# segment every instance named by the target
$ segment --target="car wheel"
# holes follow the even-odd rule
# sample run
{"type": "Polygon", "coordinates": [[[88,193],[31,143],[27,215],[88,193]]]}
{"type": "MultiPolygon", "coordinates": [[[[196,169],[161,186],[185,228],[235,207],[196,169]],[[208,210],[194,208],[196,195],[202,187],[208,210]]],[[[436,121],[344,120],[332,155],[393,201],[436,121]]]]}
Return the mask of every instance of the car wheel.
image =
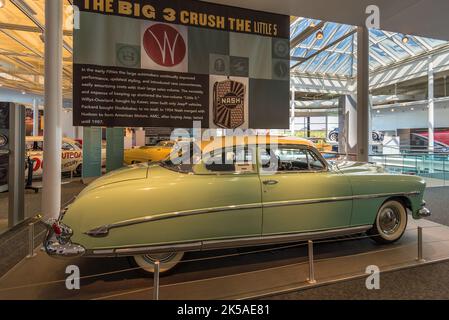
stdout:
{"type": "Polygon", "coordinates": [[[380,139],[378,133],[374,132],[372,134],[372,140],[375,141],[379,141],[380,139]]]}
{"type": "Polygon", "coordinates": [[[338,141],[338,134],[334,132],[335,133],[331,133],[329,136],[329,139],[332,141],[338,141]]]}
{"type": "Polygon", "coordinates": [[[184,253],[182,252],[170,252],[172,253],[153,254],[149,254],[133,256],[129,258],[131,265],[136,266],[134,267],[139,267],[142,272],[149,274],[153,274],[155,270],[155,262],[158,261],[160,262],[160,273],[166,273],[171,270],[183,259],[184,253]]]}
{"type": "Polygon", "coordinates": [[[374,236],[373,239],[377,242],[383,244],[387,244],[392,243],[400,239],[404,233],[407,225],[407,211],[404,205],[400,202],[396,200],[389,200],[382,205],[378,212],[373,228],[368,231],[368,234],[374,236]]]}

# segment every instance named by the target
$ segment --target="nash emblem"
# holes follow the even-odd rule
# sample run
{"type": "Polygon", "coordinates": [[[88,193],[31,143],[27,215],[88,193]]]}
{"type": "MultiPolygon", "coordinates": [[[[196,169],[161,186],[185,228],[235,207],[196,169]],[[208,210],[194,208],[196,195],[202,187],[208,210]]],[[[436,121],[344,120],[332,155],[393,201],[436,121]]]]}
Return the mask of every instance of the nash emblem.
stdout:
{"type": "Polygon", "coordinates": [[[227,81],[218,82],[214,84],[213,108],[214,124],[221,128],[230,129],[234,129],[243,125],[245,121],[245,91],[246,89],[244,84],[233,80],[225,80],[227,81]]]}

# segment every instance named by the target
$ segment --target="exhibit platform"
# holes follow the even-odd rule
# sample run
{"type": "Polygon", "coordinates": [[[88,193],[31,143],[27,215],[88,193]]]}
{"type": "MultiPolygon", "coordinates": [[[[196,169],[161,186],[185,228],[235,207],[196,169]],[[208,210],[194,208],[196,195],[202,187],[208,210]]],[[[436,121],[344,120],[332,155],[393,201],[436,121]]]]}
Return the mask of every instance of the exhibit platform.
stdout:
{"type": "MultiPolygon", "coordinates": [[[[402,239],[394,245],[379,246],[369,238],[357,239],[348,237],[323,241],[314,245],[314,263],[316,284],[308,283],[309,269],[307,243],[294,244],[265,248],[235,249],[210,252],[190,253],[174,272],[160,278],[160,299],[244,299],[259,298],[367,276],[366,271],[367,266],[375,265],[383,272],[391,271],[449,260],[449,227],[425,220],[414,221],[410,216],[408,228],[402,239]],[[422,254],[423,260],[418,260],[418,226],[423,228],[422,254]]],[[[136,269],[130,269],[126,259],[122,258],[113,259],[109,258],[79,258],[67,260],[54,259],[39,251],[36,257],[24,260],[0,279],[0,299],[153,299],[153,279],[142,275],[136,269]],[[75,265],[80,268],[81,278],[81,290],[67,290],[65,284],[67,265],[75,265]]]]}

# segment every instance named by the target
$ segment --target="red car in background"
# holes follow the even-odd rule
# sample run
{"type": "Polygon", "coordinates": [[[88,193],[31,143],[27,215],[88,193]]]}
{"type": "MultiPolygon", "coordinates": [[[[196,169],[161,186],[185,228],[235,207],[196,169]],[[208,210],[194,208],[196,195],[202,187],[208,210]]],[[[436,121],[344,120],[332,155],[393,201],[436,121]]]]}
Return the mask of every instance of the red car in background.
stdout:
{"type": "MultiPolygon", "coordinates": [[[[445,146],[449,146],[449,129],[444,129],[446,130],[436,131],[434,133],[434,138],[435,142],[441,143],[447,145],[445,146]]],[[[428,131],[424,131],[426,132],[422,132],[418,133],[418,134],[423,136],[427,138],[429,137],[428,131]]]]}

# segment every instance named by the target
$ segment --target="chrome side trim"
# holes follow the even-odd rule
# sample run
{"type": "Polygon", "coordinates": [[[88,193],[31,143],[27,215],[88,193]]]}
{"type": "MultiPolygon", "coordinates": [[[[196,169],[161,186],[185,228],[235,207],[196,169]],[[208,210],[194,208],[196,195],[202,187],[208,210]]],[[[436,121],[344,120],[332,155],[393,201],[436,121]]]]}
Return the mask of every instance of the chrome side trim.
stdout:
{"type": "Polygon", "coordinates": [[[123,256],[127,256],[131,255],[149,253],[147,252],[156,253],[162,253],[167,252],[167,248],[170,248],[170,252],[176,252],[197,251],[202,249],[202,242],[196,242],[192,243],[179,244],[170,246],[151,246],[141,247],[121,248],[114,251],[116,255],[123,256]]]}
{"type": "Polygon", "coordinates": [[[279,201],[264,203],[263,206],[265,208],[278,207],[298,205],[311,204],[331,202],[347,201],[356,200],[361,200],[381,198],[387,197],[398,196],[402,196],[417,195],[422,192],[416,191],[411,192],[403,193],[386,193],[363,195],[347,196],[337,197],[321,198],[315,199],[297,200],[279,201]]]}
{"type": "Polygon", "coordinates": [[[110,257],[123,256],[128,256],[151,253],[155,253],[178,252],[215,250],[229,248],[255,246],[260,246],[272,244],[278,244],[321,239],[353,234],[362,233],[372,228],[372,225],[365,225],[361,226],[313,232],[260,236],[219,240],[203,241],[188,243],[181,243],[165,245],[147,246],[97,250],[88,250],[84,256],[89,257],[95,257],[106,256],[110,257]]]}
{"type": "Polygon", "coordinates": [[[408,196],[417,195],[421,194],[421,191],[410,191],[412,192],[393,193],[384,193],[365,195],[359,195],[352,197],[355,199],[353,200],[362,199],[381,198],[389,196],[408,196]]]}
{"type": "Polygon", "coordinates": [[[262,207],[261,203],[255,203],[253,204],[231,205],[232,206],[215,207],[192,210],[180,211],[161,214],[156,215],[152,215],[134,219],[126,220],[111,224],[104,225],[88,231],[84,233],[93,237],[106,237],[111,229],[116,228],[149,222],[170,219],[180,217],[190,216],[197,215],[219,212],[232,211],[246,209],[256,209],[262,207]]]}
{"type": "Polygon", "coordinates": [[[203,242],[202,250],[212,250],[236,247],[242,247],[275,244],[304,241],[335,237],[344,235],[362,233],[372,228],[372,225],[365,225],[361,226],[320,231],[286,234],[255,237],[236,239],[212,241],[207,241],[203,242]]]}
{"type": "Polygon", "coordinates": [[[387,193],[363,195],[349,196],[335,197],[312,199],[279,201],[264,203],[258,203],[235,205],[219,207],[206,208],[193,210],[180,211],[155,215],[152,215],[140,218],[126,220],[111,224],[103,225],[85,232],[85,234],[94,237],[106,237],[111,229],[129,226],[138,224],[182,217],[220,212],[248,209],[269,208],[311,204],[332,202],[358,200],[362,200],[396,196],[416,195],[422,193],[419,191],[412,191],[414,192],[398,193],[387,193]]]}
{"type": "Polygon", "coordinates": [[[310,204],[323,203],[332,202],[347,201],[352,200],[355,198],[352,196],[347,196],[343,197],[339,197],[321,198],[317,199],[297,200],[278,201],[272,202],[268,202],[263,204],[263,208],[283,207],[287,206],[302,205],[310,204]]]}

